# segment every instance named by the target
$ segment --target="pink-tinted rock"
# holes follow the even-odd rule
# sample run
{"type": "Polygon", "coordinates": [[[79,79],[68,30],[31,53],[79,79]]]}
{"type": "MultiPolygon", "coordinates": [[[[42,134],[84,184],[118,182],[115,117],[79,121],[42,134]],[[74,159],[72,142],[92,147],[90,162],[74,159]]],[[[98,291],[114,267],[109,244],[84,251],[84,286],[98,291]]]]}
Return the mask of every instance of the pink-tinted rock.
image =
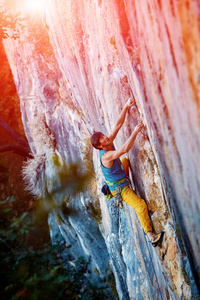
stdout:
{"type": "MultiPolygon", "coordinates": [[[[69,217],[65,224],[57,226],[52,215],[51,220],[55,230],[69,243],[76,240],[76,249],[72,248],[76,257],[82,252],[92,256],[92,262],[103,275],[106,271],[106,259],[109,263],[115,277],[119,299],[193,299],[196,289],[199,285],[200,230],[199,171],[200,164],[199,103],[199,58],[200,54],[199,17],[200,9],[198,1],[118,0],[119,1],[48,0],[43,19],[31,26],[29,24],[18,40],[5,40],[4,44],[11,67],[21,102],[21,107],[25,131],[35,158],[35,168],[43,162],[47,166],[40,170],[51,184],[47,187],[51,192],[58,181],[58,171],[51,162],[52,152],[56,151],[60,161],[69,164],[79,159],[83,167],[85,162],[85,146],[94,131],[110,132],[123,106],[130,96],[135,96],[136,103],[129,113],[116,141],[117,148],[127,139],[137,123],[141,120],[147,125],[144,134],[139,134],[129,156],[137,193],[146,200],[155,231],[165,230],[162,248],[153,249],[144,236],[134,212],[130,207],[125,206],[125,212],[117,212],[112,203],[105,200],[100,193],[102,182],[97,150],[88,150],[87,161],[93,160],[97,183],[93,182],[93,191],[97,188],[100,204],[89,192],[70,200],[80,211],[79,218],[69,217]],[[95,223],[87,210],[90,204],[101,210],[101,223],[95,223]],[[81,222],[83,216],[89,220],[85,223],[81,222]],[[186,275],[191,278],[187,280],[186,275]]],[[[42,178],[37,184],[36,194],[44,194],[42,178]]],[[[58,192],[56,196],[57,201],[62,201],[65,196],[58,192]]]]}

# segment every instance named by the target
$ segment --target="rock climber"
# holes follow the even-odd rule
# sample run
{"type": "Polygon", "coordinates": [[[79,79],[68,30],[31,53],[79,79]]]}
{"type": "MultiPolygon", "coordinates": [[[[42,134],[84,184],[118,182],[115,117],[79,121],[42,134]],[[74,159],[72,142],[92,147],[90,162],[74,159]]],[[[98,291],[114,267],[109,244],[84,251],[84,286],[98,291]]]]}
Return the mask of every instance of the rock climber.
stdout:
{"type": "Polygon", "coordinates": [[[119,157],[126,153],[131,149],[138,134],[143,128],[143,123],[139,123],[135,128],[131,135],[125,143],[119,149],[115,149],[113,142],[117,135],[125,120],[126,114],[129,108],[134,105],[134,101],[131,97],[126,103],[123,108],[118,118],[113,130],[109,136],[107,136],[100,132],[96,132],[92,135],[91,139],[91,143],[93,147],[99,150],[99,155],[101,167],[106,182],[112,195],[117,198],[120,194],[121,199],[135,209],[137,215],[146,235],[147,235],[149,240],[155,248],[161,242],[165,231],[163,231],[156,235],[153,234],[151,225],[149,219],[147,206],[145,201],[137,196],[129,186],[129,182],[127,178],[128,174],[129,161],[124,157],[120,160],[119,157]]]}

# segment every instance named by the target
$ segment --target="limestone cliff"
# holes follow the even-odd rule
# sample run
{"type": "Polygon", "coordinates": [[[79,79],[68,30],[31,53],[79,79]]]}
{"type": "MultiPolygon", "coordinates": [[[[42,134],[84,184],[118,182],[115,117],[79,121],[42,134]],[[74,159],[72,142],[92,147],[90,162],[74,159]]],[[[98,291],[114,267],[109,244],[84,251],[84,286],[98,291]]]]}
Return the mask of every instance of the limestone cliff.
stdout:
{"type": "Polygon", "coordinates": [[[114,0],[47,0],[45,8],[40,17],[32,16],[26,19],[27,25],[18,39],[5,39],[4,44],[21,102],[22,117],[25,130],[34,158],[27,166],[26,174],[33,193],[37,196],[44,196],[46,192],[53,193],[55,200],[60,203],[67,198],[69,207],[76,209],[77,213],[66,218],[61,212],[56,212],[61,216],[50,215],[49,219],[53,243],[58,238],[72,247],[62,253],[72,260],[81,255],[91,256],[92,264],[102,276],[109,272],[113,272],[119,299],[198,299],[198,291],[200,284],[200,231],[199,172],[200,162],[199,151],[200,147],[199,138],[199,87],[200,51],[199,20],[200,6],[198,1],[152,0],[142,1],[114,0]],[[132,149],[128,154],[132,170],[132,182],[137,193],[146,201],[155,231],[165,230],[165,234],[162,247],[153,248],[148,242],[132,208],[126,205],[120,211],[111,200],[106,200],[100,192],[103,180],[100,169],[97,151],[92,149],[89,143],[89,136],[95,131],[110,132],[123,106],[130,96],[134,96],[136,101],[116,139],[116,147],[120,146],[128,137],[138,122],[142,120],[146,125],[144,132],[139,134],[132,149]],[[69,197],[70,189],[66,191],[59,190],[59,173],[64,165],[68,165],[79,160],[80,171],[89,169],[93,176],[90,186],[80,194],[69,197]],[[56,156],[58,163],[54,164],[56,156]]]}

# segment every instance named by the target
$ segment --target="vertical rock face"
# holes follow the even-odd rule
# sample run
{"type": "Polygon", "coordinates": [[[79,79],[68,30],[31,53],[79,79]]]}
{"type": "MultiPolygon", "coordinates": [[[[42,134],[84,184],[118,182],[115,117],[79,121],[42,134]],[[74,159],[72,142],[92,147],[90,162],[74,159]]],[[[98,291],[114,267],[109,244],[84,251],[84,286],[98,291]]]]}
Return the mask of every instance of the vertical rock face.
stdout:
{"type": "Polygon", "coordinates": [[[200,64],[199,57],[200,52],[199,21],[200,6],[198,1],[141,1],[120,0],[116,1],[48,0],[42,20],[38,20],[23,33],[18,40],[6,39],[4,44],[13,74],[21,103],[22,116],[25,130],[34,158],[27,167],[30,185],[37,196],[44,196],[46,192],[53,193],[55,200],[59,203],[68,198],[67,205],[75,209],[77,213],[67,217],[60,211],[50,217],[52,240],[59,239],[73,247],[63,252],[63,256],[71,260],[81,255],[90,256],[93,265],[102,276],[112,271],[114,275],[119,299],[194,299],[198,292],[200,273],[199,267],[200,263],[200,207],[199,196],[200,192],[199,171],[200,164],[199,149],[199,94],[198,85],[200,64]],[[134,95],[136,101],[116,139],[117,148],[127,139],[137,123],[142,120],[147,126],[143,134],[139,134],[135,143],[128,155],[131,165],[134,185],[137,192],[147,203],[155,232],[166,230],[162,246],[155,249],[149,244],[131,207],[124,205],[124,210],[118,210],[112,200],[106,200],[100,192],[103,180],[99,164],[98,153],[89,146],[89,136],[95,131],[110,132],[125,102],[134,95]],[[89,189],[74,197],[69,195],[70,191],[59,190],[59,173],[65,164],[68,165],[79,160],[80,170],[89,170],[94,174],[89,189]]]}

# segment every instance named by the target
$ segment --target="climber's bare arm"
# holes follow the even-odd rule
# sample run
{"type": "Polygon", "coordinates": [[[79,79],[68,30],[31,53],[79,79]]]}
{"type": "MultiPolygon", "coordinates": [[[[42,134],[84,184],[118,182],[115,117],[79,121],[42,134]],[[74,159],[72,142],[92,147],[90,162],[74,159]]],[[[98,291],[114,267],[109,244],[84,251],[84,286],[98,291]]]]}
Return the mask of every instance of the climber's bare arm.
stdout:
{"type": "Polygon", "coordinates": [[[139,123],[135,128],[128,140],[126,141],[122,147],[118,149],[113,151],[109,151],[104,154],[103,155],[101,159],[102,160],[102,164],[106,167],[109,168],[113,165],[113,161],[118,158],[122,155],[126,153],[131,149],[133,145],[137,135],[142,129],[144,125],[142,124],[144,123],[139,123]]]}
{"type": "Polygon", "coordinates": [[[111,141],[113,141],[115,138],[118,132],[122,126],[125,120],[125,117],[129,107],[133,106],[134,104],[135,103],[133,98],[130,98],[126,103],[123,108],[120,114],[110,135],[108,136],[111,141]]]}

